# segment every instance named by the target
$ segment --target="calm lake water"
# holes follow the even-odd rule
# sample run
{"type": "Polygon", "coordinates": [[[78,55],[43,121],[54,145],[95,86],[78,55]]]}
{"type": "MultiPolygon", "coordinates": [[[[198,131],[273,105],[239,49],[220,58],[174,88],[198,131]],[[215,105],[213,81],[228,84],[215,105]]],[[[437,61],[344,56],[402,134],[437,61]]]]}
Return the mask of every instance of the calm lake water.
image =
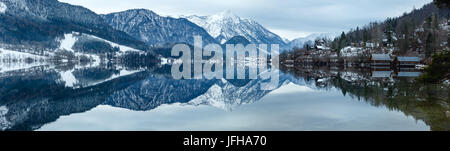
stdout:
{"type": "Polygon", "coordinates": [[[269,91],[260,90],[260,80],[173,80],[170,73],[170,67],[164,66],[147,68],[139,67],[125,67],[118,65],[82,66],[76,65],[67,67],[39,66],[20,70],[0,72],[0,130],[37,130],[42,131],[65,130],[226,130],[273,130],[277,131],[294,130],[326,130],[392,130],[409,131],[450,130],[449,87],[442,85],[426,85],[413,82],[414,77],[421,74],[413,71],[366,71],[346,69],[313,68],[299,69],[281,69],[279,88],[269,91]]]}

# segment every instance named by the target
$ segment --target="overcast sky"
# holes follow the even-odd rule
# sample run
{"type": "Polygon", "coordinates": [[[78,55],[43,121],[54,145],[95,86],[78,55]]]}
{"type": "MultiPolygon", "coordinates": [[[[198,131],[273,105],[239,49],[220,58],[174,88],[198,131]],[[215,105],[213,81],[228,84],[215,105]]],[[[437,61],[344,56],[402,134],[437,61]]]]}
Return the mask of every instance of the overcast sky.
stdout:
{"type": "Polygon", "coordinates": [[[97,13],[102,14],[121,11],[136,8],[145,8],[153,11],[161,15],[168,16],[191,15],[212,15],[227,10],[231,11],[239,16],[252,19],[258,22],[273,32],[291,40],[295,38],[307,36],[312,33],[322,33],[346,31],[357,26],[362,26],[371,21],[381,21],[389,17],[394,17],[399,16],[405,12],[410,11],[415,7],[420,9],[424,4],[432,2],[432,0],[59,0],[62,2],[83,6],[92,10],[97,13]]]}

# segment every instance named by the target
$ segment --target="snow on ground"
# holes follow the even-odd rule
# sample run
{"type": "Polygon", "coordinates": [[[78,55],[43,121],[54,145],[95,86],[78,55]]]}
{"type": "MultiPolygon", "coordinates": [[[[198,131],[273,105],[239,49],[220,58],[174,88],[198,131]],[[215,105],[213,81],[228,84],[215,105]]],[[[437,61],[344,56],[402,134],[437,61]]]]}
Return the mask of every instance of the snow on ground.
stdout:
{"type": "Polygon", "coordinates": [[[340,54],[341,52],[341,56],[348,57],[352,57],[360,55],[364,53],[364,52],[363,48],[349,46],[347,47],[346,47],[342,49],[341,48],[340,54]]]}
{"type": "MultiPolygon", "coordinates": [[[[99,56],[95,54],[89,54],[80,52],[76,52],[72,48],[73,46],[79,38],[81,34],[76,32],[72,32],[74,33],[66,34],[64,35],[64,39],[61,39],[61,42],[60,49],[69,51],[74,52],[75,56],[87,56],[87,57],[92,59],[93,61],[92,63],[86,66],[79,65],[77,64],[74,69],[73,69],[69,71],[63,71],[59,73],[61,77],[60,81],[64,82],[66,87],[71,87],[78,88],[79,82],[73,74],[74,70],[82,69],[88,67],[96,67],[100,66],[101,61],[100,56],[99,56]]],[[[126,46],[120,45],[104,39],[92,35],[86,34],[81,35],[86,37],[91,38],[109,43],[111,46],[120,48],[120,53],[126,52],[129,51],[140,51],[126,46]]],[[[95,85],[114,79],[120,77],[132,74],[140,71],[142,70],[137,70],[129,71],[124,69],[120,69],[120,73],[116,74],[109,78],[98,82],[86,85],[81,85],[84,87],[95,85]]]]}
{"type": "Polygon", "coordinates": [[[75,43],[78,39],[77,37],[72,34],[65,34],[64,37],[65,38],[61,40],[60,49],[64,49],[68,51],[74,52],[74,50],[72,48],[75,43]]]}
{"type": "Polygon", "coordinates": [[[118,44],[104,39],[91,35],[88,36],[91,36],[93,38],[104,41],[108,43],[113,47],[117,47],[120,48],[120,52],[125,52],[130,51],[139,52],[141,51],[127,46],[121,45],[118,44]]]}
{"type": "MultiPolygon", "coordinates": [[[[74,50],[72,48],[76,41],[78,40],[80,33],[74,32],[73,33],[67,34],[64,35],[64,39],[61,39],[61,42],[60,49],[64,49],[68,51],[74,52],[74,50]]],[[[120,48],[120,52],[135,51],[141,51],[127,46],[121,45],[118,44],[92,35],[87,34],[83,34],[83,36],[86,36],[92,38],[109,43],[112,47],[116,47],[120,48]]]]}
{"type": "Polygon", "coordinates": [[[5,13],[7,9],[7,6],[2,2],[0,2],[0,13],[5,13]]]}
{"type": "Polygon", "coordinates": [[[28,53],[21,52],[15,51],[7,50],[3,48],[0,48],[0,58],[1,60],[10,59],[16,59],[18,61],[24,61],[28,58],[35,60],[44,60],[48,58],[44,56],[42,56],[36,55],[28,53]]]}
{"type": "MultiPolygon", "coordinates": [[[[100,64],[101,60],[99,56],[95,54],[91,54],[79,52],[75,52],[72,48],[79,38],[80,33],[75,32],[68,34],[65,34],[63,39],[61,39],[60,44],[61,42],[59,49],[64,50],[71,51],[69,52],[74,52],[75,56],[88,56],[88,57],[93,59],[94,63],[94,64],[90,66],[97,66],[100,64]]],[[[109,43],[112,47],[117,47],[120,49],[120,53],[126,52],[129,51],[139,52],[141,51],[127,46],[120,45],[110,41],[91,35],[87,34],[83,34],[83,36],[88,36],[86,37],[92,38],[109,43]]]]}
{"type": "Polygon", "coordinates": [[[341,72],[341,78],[347,81],[352,82],[359,80],[363,80],[364,78],[363,76],[357,73],[353,72],[341,72]]]}
{"type": "MultiPolygon", "coordinates": [[[[348,46],[344,48],[340,51],[341,56],[346,57],[353,57],[360,56],[360,55],[369,53],[370,54],[374,52],[371,52],[372,48],[356,47],[350,46],[348,46]]],[[[393,53],[395,49],[393,48],[387,48],[382,50],[385,52],[383,53],[387,54],[391,54],[393,53]]]]}
{"type": "Polygon", "coordinates": [[[132,70],[121,69],[119,73],[117,74],[112,75],[110,78],[103,80],[102,81],[93,83],[88,85],[89,86],[97,85],[111,80],[126,76],[131,75],[135,73],[137,73],[143,71],[144,71],[144,69],[132,70]]]}
{"type": "Polygon", "coordinates": [[[73,74],[73,71],[75,70],[71,70],[69,71],[65,71],[61,72],[60,71],[61,81],[63,81],[65,82],[65,86],[68,87],[74,87],[75,84],[79,82],[78,81],[73,74]]]}
{"type": "Polygon", "coordinates": [[[450,80],[445,80],[443,83],[446,85],[450,85],[450,80]]]}
{"type": "Polygon", "coordinates": [[[46,57],[32,54],[28,53],[6,50],[2,48],[0,48],[0,72],[5,72],[18,70],[31,68],[37,66],[48,65],[48,64],[45,60],[48,58],[46,57]],[[32,60],[31,62],[27,62],[28,59],[32,60]]]}
{"type": "Polygon", "coordinates": [[[8,128],[12,125],[6,118],[6,114],[8,113],[8,108],[5,106],[0,106],[0,130],[4,130],[8,128]]]}
{"type": "MultiPolygon", "coordinates": [[[[91,67],[96,67],[100,65],[101,61],[101,60],[100,56],[99,56],[95,54],[89,54],[77,52],[76,51],[75,56],[87,56],[87,57],[92,59],[92,63],[91,61],[90,64],[88,66],[91,67]]],[[[77,63],[77,68],[81,68],[86,67],[86,66],[82,66],[78,64],[77,63]]]]}
{"type": "Polygon", "coordinates": [[[165,65],[170,63],[168,59],[166,58],[161,58],[161,65],[165,65]]]}
{"type": "Polygon", "coordinates": [[[108,78],[103,80],[85,85],[79,84],[79,80],[73,75],[73,72],[78,69],[77,67],[73,69],[68,71],[64,71],[60,72],[61,79],[60,77],[59,81],[61,82],[64,82],[66,87],[78,88],[82,87],[80,86],[87,87],[97,85],[114,79],[125,76],[131,75],[138,72],[143,71],[143,69],[133,70],[129,70],[121,68],[119,73],[117,74],[115,74],[108,78]]]}

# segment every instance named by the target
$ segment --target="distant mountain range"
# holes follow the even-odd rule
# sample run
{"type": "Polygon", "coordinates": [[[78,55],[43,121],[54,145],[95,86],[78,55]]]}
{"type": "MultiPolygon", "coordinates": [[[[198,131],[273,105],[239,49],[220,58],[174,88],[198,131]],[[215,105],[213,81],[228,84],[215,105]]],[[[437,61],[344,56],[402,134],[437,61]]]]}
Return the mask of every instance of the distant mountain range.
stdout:
{"type": "Polygon", "coordinates": [[[284,48],[289,49],[296,47],[299,48],[303,48],[303,46],[307,44],[312,45],[314,45],[314,41],[318,39],[323,39],[323,38],[327,39],[332,40],[336,37],[340,35],[340,33],[336,32],[338,33],[318,33],[312,34],[306,37],[300,38],[295,39],[287,43],[286,47],[284,48]]]}
{"type": "MultiPolygon", "coordinates": [[[[45,50],[50,50],[54,51],[63,48],[76,51],[76,49],[72,49],[73,45],[67,46],[63,46],[62,42],[68,42],[73,43],[77,43],[79,48],[102,48],[107,44],[98,42],[98,39],[114,45],[126,46],[137,50],[153,52],[151,47],[166,46],[170,44],[182,43],[193,44],[193,36],[198,35],[203,36],[203,44],[214,43],[224,44],[235,37],[239,37],[240,41],[248,41],[251,43],[280,44],[280,48],[290,49],[295,46],[300,46],[305,43],[304,39],[297,39],[288,43],[284,39],[265,28],[254,20],[242,18],[228,11],[209,16],[184,16],[177,18],[167,17],[161,16],[152,11],[143,9],[136,9],[120,12],[102,15],[97,14],[88,9],[81,6],[72,5],[54,0],[0,0],[0,42],[1,45],[15,46],[17,49],[26,48],[32,49],[38,52],[45,50]],[[73,33],[86,34],[94,38],[95,42],[87,42],[85,38],[83,42],[77,42],[78,38],[72,39],[66,39],[68,34],[73,33]]],[[[106,51],[87,51],[90,52],[100,52],[104,53],[106,51]]],[[[115,49],[109,49],[112,51],[118,51],[115,49]]]]}
{"type": "Polygon", "coordinates": [[[141,40],[151,45],[160,45],[168,43],[186,43],[193,44],[193,36],[196,35],[202,36],[204,43],[217,43],[215,39],[208,34],[204,29],[189,21],[183,18],[178,19],[170,17],[164,17],[160,16],[152,11],[143,9],[136,9],[132,10],[128,10],[123,12],[113,13],[101,16],[114,28],[125,32],[137,39],[141,40]]]}

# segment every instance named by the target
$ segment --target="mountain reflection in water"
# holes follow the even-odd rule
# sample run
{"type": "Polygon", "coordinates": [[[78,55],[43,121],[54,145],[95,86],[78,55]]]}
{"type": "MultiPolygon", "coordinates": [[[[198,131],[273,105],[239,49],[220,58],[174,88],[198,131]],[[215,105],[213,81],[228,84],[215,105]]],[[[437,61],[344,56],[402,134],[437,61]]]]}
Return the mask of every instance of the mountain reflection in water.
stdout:
{"type": "Polygon", "coordinates": [[[387,71],[379,72],[345,69],[314,68],[298,69],[281,69],[279,89],[271,91],[260,90],[261,80],[227,80],[223,79],[213,80],[175,80],[171,78],[169,66],[141,67],[130,67],[118,65],[103,65],[94,67],[86,66],[55,67],[41,66],[20,70],[0,73],[0,130],[450,130],[450,118],[446,114],[449,110],[449,86],[420,84],[414,82],[412,77],[418,73],[403,73],[387,71]]]}

